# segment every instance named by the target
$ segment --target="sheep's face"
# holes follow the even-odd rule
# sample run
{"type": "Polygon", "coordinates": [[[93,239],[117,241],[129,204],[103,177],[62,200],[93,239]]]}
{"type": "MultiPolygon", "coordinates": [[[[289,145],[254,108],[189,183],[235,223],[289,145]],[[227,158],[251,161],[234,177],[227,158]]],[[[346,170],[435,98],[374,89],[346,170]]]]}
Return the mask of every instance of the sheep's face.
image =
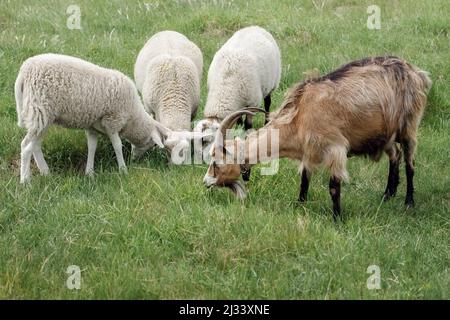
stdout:
{"type": "Polygon", "coordinates": [[[207,163],[210,162],[210,153],[214,138],[215,133],[216,133],[220,126],[220,124],[217,119],[211,118],[200,120],[194,128],[194,132],[206,134],[210,135],[204,138],[202,144],[202,148],[195,149],[196,156],[202,159],[207,163]]]}
{"type": "Polygon", "coordinates": [[[181,164],[186,163],[187,158],[190,154],[191,141],[194,140],[194,146],[201,144],[201,139],[210,139],[210,134],[185,131],[171,131],[167,136],[167,137],[164,141],[164,146],[169,150],[170,154],[170,159],[171,163],[176,164],[181,164]]]}
{"type": "Polygon", "coordinates": [[[165,147],[169,150],[170,154],[170,162],[174,164],[180,164],[184,162],[188,153],[190,149],[190,139],[174,134],[176,133],[171,133],[164,142],[165,147]]]}
{"type": "Polygon", "coordinates": [[[148,141],[144,144],[140,145],[136,145],[132,144],[131,154],[133,159],[135,159],[141,157],[144,153],[155,145],[155,144],[152,139],[148,139],[148,141]]]}
{"type": "Polygon", "coordinates": [[[225,146],[222,150],[218,150],[213,146],[210,153],[211,161],[208,170],[203,179],[205,186],[209,188],[214,186],[217,187],[227,187],[231,189],[236,196],[242,199],[246,194],[245,187],[239,179],[241,174],[241,166],[237,163],[235,155],[239,140],[232,140],[228,141],[225,141],[225,146]]]}
{"type": "Polygon", "coordinates": [[[134,145],[133,143],[132,146],[132,158],[137,158],[141,156],[148,150],[156,145],[160,148],[164,148],[164,146],[162,142],[161,134],[157,128],[154,128],[151,132],[150,136],[149,136],[138,144],[134,145]]]}

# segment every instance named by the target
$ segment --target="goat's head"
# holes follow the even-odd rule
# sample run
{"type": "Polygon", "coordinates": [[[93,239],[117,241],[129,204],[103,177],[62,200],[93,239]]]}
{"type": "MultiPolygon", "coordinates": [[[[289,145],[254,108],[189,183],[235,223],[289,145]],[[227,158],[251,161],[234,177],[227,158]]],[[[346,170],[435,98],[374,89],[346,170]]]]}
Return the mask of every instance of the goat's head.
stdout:
{"type": "Polygon", "coordinates": [[[237,197],[242,198],[246,197],[246,192],[244,184],[239,180],[241,172],[246,163],[240,163],[239,158],[239,154],[244,148],[244,141],[239,138],[225,141],[226,131],[231,128],[242,115],[255,115],[256,112],[264,112],[264,110],[257,108],[247,108],[228,115],[222,122],[216,133],[214,141],[210,150],[211,161],[208,170],[203,179],[205,186],[209,188],[214,186],[219,187],[227,187],[231,189],[237,197]]]}

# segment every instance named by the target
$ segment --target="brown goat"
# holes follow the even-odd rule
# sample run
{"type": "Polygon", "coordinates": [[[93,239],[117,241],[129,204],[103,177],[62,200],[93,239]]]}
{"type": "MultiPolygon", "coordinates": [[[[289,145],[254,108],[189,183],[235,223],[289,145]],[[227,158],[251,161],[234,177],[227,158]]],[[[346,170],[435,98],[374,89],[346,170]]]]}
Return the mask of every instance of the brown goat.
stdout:
{"type": "Polygon", "coordinates": [[[390,56],[383,56],[358,60],[345,65],[326,75],[297,84],[289,90],[280,109],[271,114],[269,123],[259,130],[251,133],[243,140],[237,138],[222,143],[225,132],[244,114],[252,114],[263,109],[253,108],[241,110],[224,119],[217,134],[215,145],[211,152],[212,160],[204,179],[206,186],[225,186],[231,188],[238,197],[245,197],[245,188],[239,180],[240,171],[247,170],[253,163],[249,160],[257,154],[258,146],[267,141],[271,130],[277,129],[279,137],[279,155],[269,154],[264,160],[258,156],[255,162],[281,157],[285,157],[301,161],[301,181],[299,201],[306,201],[309,183],[312,171],[321,164],[330,170],[329,192],[333,202],[333,215],[335,219],[340,213],[340,191],[341,181],[348,178],[346,167],[347,157],[351,155],[366,155],[375,161],[379,160],[383,152],[387,153],[390,163],[387,187],[384,194],[385,201],[395,195],[399,181],[399,168],[402,148],[404,154],[406,166],[407,189],[405,203],[408,207],[413,205],[413,181],[414,167],[413,158],[417,143],[416,137],[418,128],[426,103],[426,93],[432,85],[427,72],[417,69],[399,58],[390,56]],[[243,164],[238,163],[236,154],[242,149],[246,151],[243,164]],[[226,154],[231,155],[235,162],[227,165],[223,160],[226,154]]]}

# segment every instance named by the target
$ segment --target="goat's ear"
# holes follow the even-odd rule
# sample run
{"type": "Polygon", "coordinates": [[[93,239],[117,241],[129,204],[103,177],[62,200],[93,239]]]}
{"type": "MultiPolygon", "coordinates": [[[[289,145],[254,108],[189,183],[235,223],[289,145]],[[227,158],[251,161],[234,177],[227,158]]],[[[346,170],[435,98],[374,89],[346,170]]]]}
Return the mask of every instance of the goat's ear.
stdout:
{"type": "Polygon", "coordinates": [[[156,129],[152,131],[151,136],[151,137],[155,143],[155,144],[159,146],[157,147],[164,148],[163,141],[162,143],[161,132],[160,134],[159,130],[156,129]]]}

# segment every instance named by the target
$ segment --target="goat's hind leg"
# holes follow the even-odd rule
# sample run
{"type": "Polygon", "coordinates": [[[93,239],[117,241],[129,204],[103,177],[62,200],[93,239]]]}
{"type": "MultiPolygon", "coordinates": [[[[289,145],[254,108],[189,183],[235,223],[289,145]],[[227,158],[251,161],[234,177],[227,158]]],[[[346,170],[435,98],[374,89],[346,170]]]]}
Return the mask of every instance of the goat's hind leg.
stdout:
{"type": "Polygon", "coordinates": [[[401,151],[398,146],[394,143],[392,147],[386,150],[386,152],[389,158],[389,169],[388,180],[386,188],[383,196],[383,200],[386,201],[390,199],[391,197],[395,196],[399,182],[399,167],[401,159],[401,151]]]}
{"type": "Polygon", "coordinates": [[[413,197],[414,189],[413,183],[414,171],[414,154],[416,146],[416,142],[415,139],[405,139],[402,143],[405,160],[405,169],[407,184],[407,188],[405,200],[405,205],[409,208],[414,206],[414,195],[413,197]]]}

